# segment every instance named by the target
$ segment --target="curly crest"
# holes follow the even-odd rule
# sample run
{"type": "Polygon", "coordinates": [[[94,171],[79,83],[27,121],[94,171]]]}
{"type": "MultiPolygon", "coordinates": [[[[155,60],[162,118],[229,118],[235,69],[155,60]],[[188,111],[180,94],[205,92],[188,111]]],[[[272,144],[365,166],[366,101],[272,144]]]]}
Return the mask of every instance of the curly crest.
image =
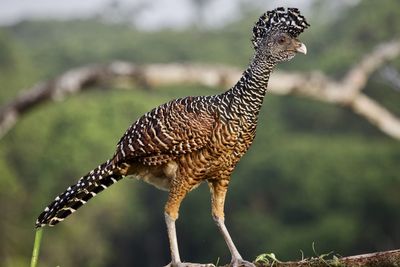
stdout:
{"type": "Polygon", "coordinates": [[[300,14],[300,11],[296,8],[290,8],[286,9],[282,7],[279,7],[271,11],[268,11],[262,15],[256,23],[253,29],[253,36],[252,41],[255,48],[259,46],[260,41],[264,38],[269,34],[276,31],[285,32],[294,38],[301,34],[304,30],[310,26],[307,22],[304,16],[300,14]]]}

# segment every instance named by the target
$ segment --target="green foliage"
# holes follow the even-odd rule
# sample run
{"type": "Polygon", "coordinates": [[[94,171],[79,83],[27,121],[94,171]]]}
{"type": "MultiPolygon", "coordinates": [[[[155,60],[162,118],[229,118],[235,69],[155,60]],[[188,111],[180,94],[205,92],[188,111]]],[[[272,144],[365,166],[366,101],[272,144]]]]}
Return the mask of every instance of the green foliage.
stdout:
{"type": "MultiPolygon", "coordinates": [[[[272,251],[284,260],[299,258],[301,248],[308,255],[314,255],[309,245],[316,241],[321,251],[333,251],[342,255],[397,247],[400,241],[398,226],[400,222],[399,175],[400,143],[387,137],[366,122],[347,110],[306,99],[268,95],[260,118],[256,141],[233,175],[226,205],[227,224],[243,256],[251,259],[266,251],[272,251]]],[[[0,141],[0,206],[2,213],[0,224],[0,266],[28,266],[36,217],[50,200],[89,170],[110,157],[119,138],[130,124],[142,114],[157,105],[179,96],[214,94],[215,89],[193,86],[167,86],[148,91],[138,89],[133,91],[114,90],[86,92],[55,104],[46,104],[24,116],[14,129],[0,141]]],[[[6,103],[21,90],[43,79],[48,79],[69,68],[89,63],[121,59],[140,63],[188,61],[228,64],[244,67],[251,57],[250,33],[251,25],[260,12],[251,15],[222,29],[144,32],[119,24],[109,25],[95,19],[76,21],[46,21],[26,22],[0,29],[0,103],[6,103]]],[[[57,227],[47,229],[41,251],[40,266],[146,266],[159,266],[169,261],[168,243],[162,213],[167,195],[147,185],[126,179],[107,190],[57,227]]],[[[319,25],[311,16],[312,28],[301,37],[311,52],[279,67],[298,71],[323,70],[333,77],[341,77],[347,69],[380,42],[398,37],[400,31],[399,1],[365,1],[344,11],[335,21],[319,25]]],[[[202,185],[183,202],[177,231],[184,260],[213,262],[220,257],[221,264],[229,261],[228,251],[211,219],[208,186],[202,185]]],[[[365,92],[399,114],[399,94],[388,88],[378,75],[373,75],[365,92]]],[[[390,63],[398,67],[399,61],[390,63]]]]}

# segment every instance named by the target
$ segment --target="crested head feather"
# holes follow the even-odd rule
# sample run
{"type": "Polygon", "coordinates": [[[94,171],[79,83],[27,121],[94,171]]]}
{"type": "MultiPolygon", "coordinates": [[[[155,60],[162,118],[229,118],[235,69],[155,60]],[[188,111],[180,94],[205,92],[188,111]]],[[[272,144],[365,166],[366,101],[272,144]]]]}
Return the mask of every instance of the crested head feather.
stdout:
{"type": "Polygon", "coordinates": [[[307,28],[310,26],[307,22],[304,16],[300,14],[300,11],[296,8],[290,8],[286,9],[282,7],[279,7],[275,9],[267,12],[260,16],[253,29],[253,36],[252,41],[255,48],[259,46],[260,41],[271,33],[278,31],[286,33],[295,38],[303,32],[307,28]]]}

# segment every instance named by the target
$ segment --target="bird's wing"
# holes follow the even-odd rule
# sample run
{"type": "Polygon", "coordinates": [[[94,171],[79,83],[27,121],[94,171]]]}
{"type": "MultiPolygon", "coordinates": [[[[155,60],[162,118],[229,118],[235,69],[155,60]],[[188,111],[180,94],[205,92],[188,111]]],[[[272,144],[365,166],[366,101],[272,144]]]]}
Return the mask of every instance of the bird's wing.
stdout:
{"type": "Polygon", "coordinates": [[[216,123],[217,119],[215,113],[206,109],[206,105],[201,104],[202,99],[198,97],[188,97],[169,102],[156,108],[139,118],[126,132],[117,145],[117,150],[114,159],[117,162],[126,159],[133,159],[141,157],[147,157],[163,155],[178,155],[187,153],[198,150],[203,147],[210,141],[212,130],[216,123]]]}

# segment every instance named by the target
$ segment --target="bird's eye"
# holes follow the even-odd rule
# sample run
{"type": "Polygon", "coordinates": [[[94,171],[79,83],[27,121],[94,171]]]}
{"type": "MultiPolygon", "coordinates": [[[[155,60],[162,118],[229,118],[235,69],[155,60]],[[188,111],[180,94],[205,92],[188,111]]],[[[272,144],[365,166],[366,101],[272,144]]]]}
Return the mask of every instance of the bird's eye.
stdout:
{"type": "Polygon", "coordinates": [[[286,39],[285,36],[280,36],[278,39],[278,43],[281,44],[285,43],[286,39]]]}

